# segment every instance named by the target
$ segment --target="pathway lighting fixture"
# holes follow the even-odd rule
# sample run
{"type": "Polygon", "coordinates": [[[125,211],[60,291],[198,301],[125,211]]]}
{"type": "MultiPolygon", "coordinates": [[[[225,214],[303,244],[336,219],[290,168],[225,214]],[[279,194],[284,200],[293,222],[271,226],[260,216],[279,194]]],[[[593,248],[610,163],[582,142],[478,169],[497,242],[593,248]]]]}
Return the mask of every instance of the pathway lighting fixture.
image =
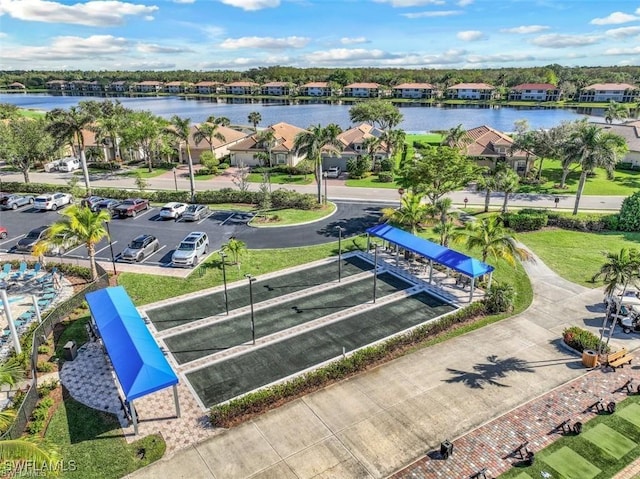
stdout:
{"type": "Polygon", "coordinates": [[[345,230],[340,226],[336,226],[336,228],[338,232],[338,281],[341,282],[342,264],[342,250],[341,246],[342,236],[342,232],[345,230]]]}
{"type": "Polygon", "coordinates": [[[245,276],[249,282],[250,304],[251,328],[252,340],[252,344],[255,345],[255,328],[254,313],[253,292],[252,285],[256,278],[249,274],[245,274],[245,276]]]}
{"type": "Polygon", "coordinates": [[[177,178],[177,174],[176,167],[173,167],[172,172],[173,170],[174,181],[175,189],[176,193],[178,191],[177,178]]]}
{"type": "Polygon", "coordinates": [[[117,275],[116,264],[115,259],[111,234],[110,235],[109,221],[106,221],[105,224],[107,231],[108,240],[109,244],[111,259],[113,268],[113,272],[114,276],[117,275]]]}
{"type": "Polygon", "coordinates": [[[225,265],[227,254],[221,251],[220,254],[219,252],[221,258],[223,278],[224,290],[224,295],[225,307],[226,315],[230,314],[229,313],[228,297],[227,288],[226,266],[225,265]]]}

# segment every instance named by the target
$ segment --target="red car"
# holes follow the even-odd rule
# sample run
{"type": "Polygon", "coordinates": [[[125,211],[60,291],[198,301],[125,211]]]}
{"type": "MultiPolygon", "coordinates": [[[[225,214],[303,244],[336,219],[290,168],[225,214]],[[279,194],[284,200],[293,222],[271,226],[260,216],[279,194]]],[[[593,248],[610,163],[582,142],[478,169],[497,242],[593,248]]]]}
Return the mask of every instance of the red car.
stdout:
{"type": "Polygon", "coordinates": [[[1,227],[0,225],[0,239],[4,239],[7,237],[8,233],[7,229],[5,227],[1,227]]]}
{"type": "Polygon", "coordinates": [[[149,209],[149,201],[145,199],[136,198],[134,199],[127,199],[114,208],[114,214],[120,217],[134,217],[138,212],[149,209]]]}

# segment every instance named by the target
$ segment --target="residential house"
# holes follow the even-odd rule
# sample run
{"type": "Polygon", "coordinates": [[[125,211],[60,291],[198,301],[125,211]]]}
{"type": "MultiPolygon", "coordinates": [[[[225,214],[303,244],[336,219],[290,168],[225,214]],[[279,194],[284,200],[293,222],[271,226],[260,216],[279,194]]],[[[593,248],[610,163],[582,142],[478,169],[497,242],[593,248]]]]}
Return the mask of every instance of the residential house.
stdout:
{"type": "Polygon", "coordinates": [[[99,81],[95,80],[95,81],[88,82],[85,86],[85,91],[97,92],[101,92],[105,90],[106,89],[106,85],[101,84],[99,81]]]}
{"type": "Polygon", "coordinates": [[[336,89],[331,87],[329,82],[311,82],[301,85],[299,88],[299,95],[301,96],[324,97],[328,97],[338,95],[339,91],[336,89]]]}
{"type": "Polygon", "coordinates": [[[631,163],[634,169],[640,169],[640,120],[631,120],[621,124],[593,123],[599,126],[606,131],[613,133],[625,138],[628,146],[628,152],[621,162],[626,162],[631,163]]]}
{"type": "Polygon", "coordinates": [[[8,91],[9,90],[26,90],[26,88],[24,84],[18,82],[14,82],[7,86],[8,91]]]}
{"type": "Polygon", "coordinates": [[[460,83],[447,88],[446,96],[450,99],[479,100],[490,100],[495,98],[495,87],[489,84],[483,83],[460,83]]]}
{"type": "Polygon", "coordinates": [[[52,90],[61,91],[65,90],[67,82],[64,80],[52,80],[47,82],[46,83],[45,85],[48,90],[52,90]]]}
{"type": "Polygon", "coordinates": [[[502,161],[506,161],[519,175],[526,176],[529,172],[533,163],[536,158],[533,153],[513,148],[514,140],[509,136],[488,126],[484,125],[466,131],[466,141],[463,140],[463,152],[469,157],[477,159],[479,165],[484,166],[494,167],[497,162],[502,161]]]}
{"type": "Polygon", "coordinates": [[[187,93],[193,89],[193,83],[181,81],[172,81],[164,84],[163,88],[165,92],[174,94],[187,93]]]}
{"type": "Polygon", "coordinates": [[[597,84],[593,84],[582,89],[580,93],[579,100],[581,102],[604,102],[615,101],[619,103],[625,103],[634,102],[639,95],[640,97],[640,89],[636,86],[624,83],[601,83],[597,84]]]}
{"type": "Polygon", "coordinates": [[[513,87],[509,93],[508,99],[512,101],[530,100],[543,102],[550,101],[558,101],[561,96],[561,90],[555,85],[548,83],[525,83],[513,87]]]}
{"type": "MultiPolygon", "coordinates": [[[[305,155],[299,155],[294,148],[295,137],[305,130],[296,126],[281,122],[270,126],[266,129],[273,131],[275,142],[271,147],[271,157],[272,165],[283,165],[294,166],[304,159],[305,155]]],[[[254,133],[238,143],[228,148],[231,158],[231,165],[236,166],[242,164],[249,166],[256,166],[260,165],[260,159],[255,157],[257,153],[268,153],[268,145],[265,145],[260,139],[260,133],[254,133]]]]}
{"type": "Polygon", "coordinates": [[[224,90],[224,84],[219,82],[206,81],[202,81],[195,84],[194,87],[195,92],[199,94],[213,94],[218,93],[224,90]]]}
{"type": "Polygon", "coordinates": [[[66,83],[66,88],[64,89],[71,91],[89,91],[89,82],[85,80],[74,80],[66,83]]]}
{"type": "MultiPolygon", "coordinates": [[[[213,148],[213,153],[216,158],[220,159],[230,153],[229,148],[236,145],[247,137],[248,133],[224,126],[219,126],[216,131],[222,135],[223,139],[212,138],[213,148]]],[[[202,140],[200,143],[196,144],[192,137],[197,130],[197,125],[192,125],[189,137],[189,145],[193,163],[200,163],[200,158],[201,154],[211,150],[211,146],[206,140],[202,140]]]]}
{"type": "Polygon", "coordinates": [[[227,94],[240,95],[250,95],[254,94],[259,91],[260,84],[248,81],[231,82],[225,86],[225,91],[227,94]]]}
{"type": "MultiPolygon", "coordinates": [[[[345,171],[347,167],[347,162],[351,159],[356,159],[369,153],[366,144],[367,140],[371,138],[380,138],[384,132],[367,123],[363,123],[342,132],[337,139],[344,145],[340,151],[336,151],[335,148],[328,147],[323,150],[322,156],[323,170],[333,167],[338,167],[345,171]]],[[[373,160],[380,160],[388,158],[387,145],[382,140],[375,150],[373,156],[373,160]]]]}
{"type": "Polygon", "coordinates": [[[292,87],[293,85],[289,82],[270,82],[262,85],[261,88],[261,94],[264,95],[283,96],[287,96],[291,94],[293,90],[292,87]]]}
{"type": "Polygon", "coordinates": [[[155,81],[147,80],[149,81],[144,81],[133,84],[133,88],[135,92],[146,93],[152,92],[156,93],[161,91],[163,87],[163,83],[159,81],[155,81]]]}
{"type": "Polygon", "coordinates": [[[346,85],[343,89],[343,96],[346,97],[369,98],[377,98],[383,95],[382,86],[377,83],[351,83],[353,84],[346,85]]]}
{"type": "Polygon", "coordinates": [[[436,89],[432,84],[426,83],[403,83],[392,88],[393,96],[395,98],[418,99],[429,99],[438,95],[436,89]]]}
{"type": "Polygon", "coordinates": [[[128,92],[130,89],[129,83],[126,81],[115,81],[110,84],[108,88],[112,91],[119,92],[128,92]]]}

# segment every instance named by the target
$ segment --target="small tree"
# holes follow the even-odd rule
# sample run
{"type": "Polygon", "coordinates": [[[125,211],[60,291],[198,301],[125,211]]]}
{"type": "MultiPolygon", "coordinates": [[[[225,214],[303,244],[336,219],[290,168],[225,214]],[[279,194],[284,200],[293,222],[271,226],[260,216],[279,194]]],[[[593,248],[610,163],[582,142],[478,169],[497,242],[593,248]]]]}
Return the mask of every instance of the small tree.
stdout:
{"type": "Polygon", "coordinates": [[[69,193],[75,198],[81,197],[85,195],[85,189],[80,186],[80,181],[77,175],[72,175],[67,182],[67,186],[69,187],[69,193]]]}
{"type": "Polygon", "coordinates": [[[232,236],[227,243],[222,246],[222,251],[226,253],[232,257],[234,262],[238,268],[238,275],[240,278],[241,268],[240,258],[246,253],[247,249],[246,244],[242,241],[232,236]]]}
{"type": "Polygon", "coordinates": [[[136,172],[135,183],[140,192],[143,193],[145,190],[149,185],[149,181],[145,178],[142,176],[140,172],[136,172]]]}
{"type": "Polygon", "coordinates": [[[248,191],[249,186],[248,177],[250,172],[249,167],[246,166],[243,161],[239,160],[236,172],[232,176],[232,182],[238,187],[240,191],[244,192],[248,191]]]}
{"type": "Polygon", "coordinates": [[[357,179],[365,177],[372,167],[372,163],[370,157],[365,155],[359,157],[350,159],[347,162],[347,171],[351,178],[357,179]]]}
{"type": "Polygon", "coordinates": [[[264,171],[262,174],[262,180],[259,189],[260,194],[259,197],[259,206],[260,210],[264,213],[272,208],[271,189],[270,175],[269,171],[264,171]]]}
{"type": "Polygon", "coordinates": [[[624,199],[620,211],[618,229],[622,231],[640,231],[640,191],[639,191],[624,199]]]}
{"type": "Polygon", "coordinates": [[[221,162],[215,157],[216,156],[207,150],[200,155],[200,162],[206,170],[207,170],[208,174],[214,174],[212,175],[218,174],[218,166],[221,162]]]}
{"type": "Polygon", "coordinates": [[[516,292],[514,288],[511,284],[505,283],[494,282],[488,290],[484,300],[488,313],[493,314],[506,312],[510,312],[514,309],[516,292]]]}

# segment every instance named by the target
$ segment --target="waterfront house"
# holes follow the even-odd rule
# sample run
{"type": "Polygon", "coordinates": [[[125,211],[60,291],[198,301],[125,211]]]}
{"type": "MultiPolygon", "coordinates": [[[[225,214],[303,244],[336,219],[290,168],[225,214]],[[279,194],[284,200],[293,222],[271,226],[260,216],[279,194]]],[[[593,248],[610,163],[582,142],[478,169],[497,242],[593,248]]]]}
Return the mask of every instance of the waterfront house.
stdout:
{"type": "Polygon", "coordinates": [[[463,153],[469,157],[476,159],[480,166],[487,166],[493,168],[497,162],[504,161],[520,175],[527,176],[536,157],[533,153],[518,149],[514,149],[514,140],[508,135],[485,125],[466,131],[462,149],[463,153]]]}
{"type": "Polygon", "coordinates": [[[579,102],[604,102],[615,101],[619,103],[625,103],[634,102],[640,95],[640,89],[636,86],[624,83],[596,83],[583,88],[580,93],[579,102]]]}
{"type": "Polygon", "coordinates": [[[343,96],[346,97],[369,98],[377,98],[383,95],[383,91],[381,85],[377,83],[351,83],[353,84],[346,85],[343,89],[343,96]]]}
{"type": "Polygon", "coordinates": [[[261,94],[263,95],[284,96],[289,96],[292,92],[292,83],[288,82],[270,82],[262,85],[261,88],[261,94]]]}
{"type": "Polygon", "coordinates": [[[189,82],[179,81],[173,81],[165,84],[163,88],[166,93],[172,93],[176,94],[183,93],[187,93],[192,90],[193,84],[189,82]]]}
{"type": "MultiPolygon", "coordinates": [[[[237,144],[248,136],[248,133],[224,126],[219,126],[216,130],[223,138],[212,138],[214,156],[219,159],[229,154],[229,148],[237,144]]],[[[193,163],[200,163],[200,157],[202,153],[211,151],[211,146],[206,140],[202,140],[200,143],[196,144],[193,138],[194,133],[196,133],[199,125],[192,125],[190,129],[189,140],[189,145],[192,157],[193,163]]]]}
{"type": "Polygon", "coordinates": [[[512,87],[507,98],[511,101],[529,101],[527,100],[544,102],[549,101],[558,101],[561,96],[561,90],[555,85],[548,83],[525,83],[512,87]]]}
{"type": "Polygon", "coordinates": [[[258,83],[247,81],[239,81],[230,83],[225,85],[225,91],[227,94],[240,95],[251,95],[259,92],[260,85],[258,83]]]}
{"type": "Polygon", "coordinates": [[[15,90],[17,91],[22,90],[26,90],[26,88],[24,84],[18,82],[14,82],[7,86],[8,91],[9,90],[15,90]]]}
{"type": "MultiPolygon", "coordinates": [[[[294,166],[306,157],[299,154],[294,148],[295,136],[306,130],[296,126],[281,122],[270,126],[266,129],[272,131],[274,135],[275,141],[271,148],[271,161],[273,166],[280,165],[294,166]]],[[[257,166],[261,164],[260,159],[255,156],[260,153],[268,153],[268,145],[261,141],[260,133],[254,133],[236,144],[228,148],[231,158],[231,165],[236,166],[242,164],[246,166],[257,166]]]]}
{"type": "Polygon", "coordinates": [[[71,91],[89,91],[89,84],[91,83],[85,80],[74,80],[66,83],[66,90],[71,91]]]}
{"type": "Polygon", "coordinates": [[[611,124],[595,122],[591,122],[604,130],[618,135],[625,138],[628,147],[628,151],[624,158],[620,162],[630,163],[634,169],[640,169],[640,120],[632,120],[619,124],[611,124]]]}
{"type": "Polygon", "coordinates": [[[417,99],[429,99],[438,95],[436,89],[432,84],[426,83],[402,83],[392,88],[393,96],[394,98],[417,99]]]}
{"type": "Polygon", "coordinates": [[[448,99],[473,100],[493,100],[496,96],[496,90],[494,86],[484,83],[460,83],[447,88],[446,95],[448,99]]]}
{"type": "Polygon", "coordinates": [[[219,82],[207,81],[202,81],[195,84],[194,87],[195,92],[199,94],[213,94],[217,93],[224,92],[224,84],[219,82]]]}
{"type": "Polygon", "coordinates": [[[67,82],[64,80],[53,80],[46,82],[45,86],[48,90],[61,91],[65,90],[67,82]]]}
{"type": "Polygon", "coordinates": [[[145,93],[149,93],[151,92],[156,93],[161,91],[163,87],[163,82],[157,81],[147,80],[149,81],[144,81],[133,84],[133,88],[135,92],[145,93]]]}
{"type": "Polygon", "coordinates": [[[108,88],[110,91],[121,92],[128,92],[130,88],[128,82],[126,81],[115,81],[110,84],[108,88]]]}
{"type": "Polygon", "coordinates": [[[329,82],[310,82],[300,86],[298,90],[300,96],[322,97],[327,97],[334,96],[340,94],[339,90],[332,87],[329,82]]]}
{"type": "MultiPolygon", "coordinates": [[[[343,144],[342,149],[338,151],[334,148],[328,147],[324,148],[322,155],[323,170],[333,167],[339,167],[341,170],[346,171],[347,163],[350,159],[356,159],[365,155],[369,154],[367,146],[367,140],[373,138],[381,138],[383,131],[367,123],[363,123],[344,131],[338,136],[338,140],[343,144]]],[[[388,158],[387,146],[385,142],[381,140],[376,147],[373,153],[373,160],[380,160],[388,158]]]]}

